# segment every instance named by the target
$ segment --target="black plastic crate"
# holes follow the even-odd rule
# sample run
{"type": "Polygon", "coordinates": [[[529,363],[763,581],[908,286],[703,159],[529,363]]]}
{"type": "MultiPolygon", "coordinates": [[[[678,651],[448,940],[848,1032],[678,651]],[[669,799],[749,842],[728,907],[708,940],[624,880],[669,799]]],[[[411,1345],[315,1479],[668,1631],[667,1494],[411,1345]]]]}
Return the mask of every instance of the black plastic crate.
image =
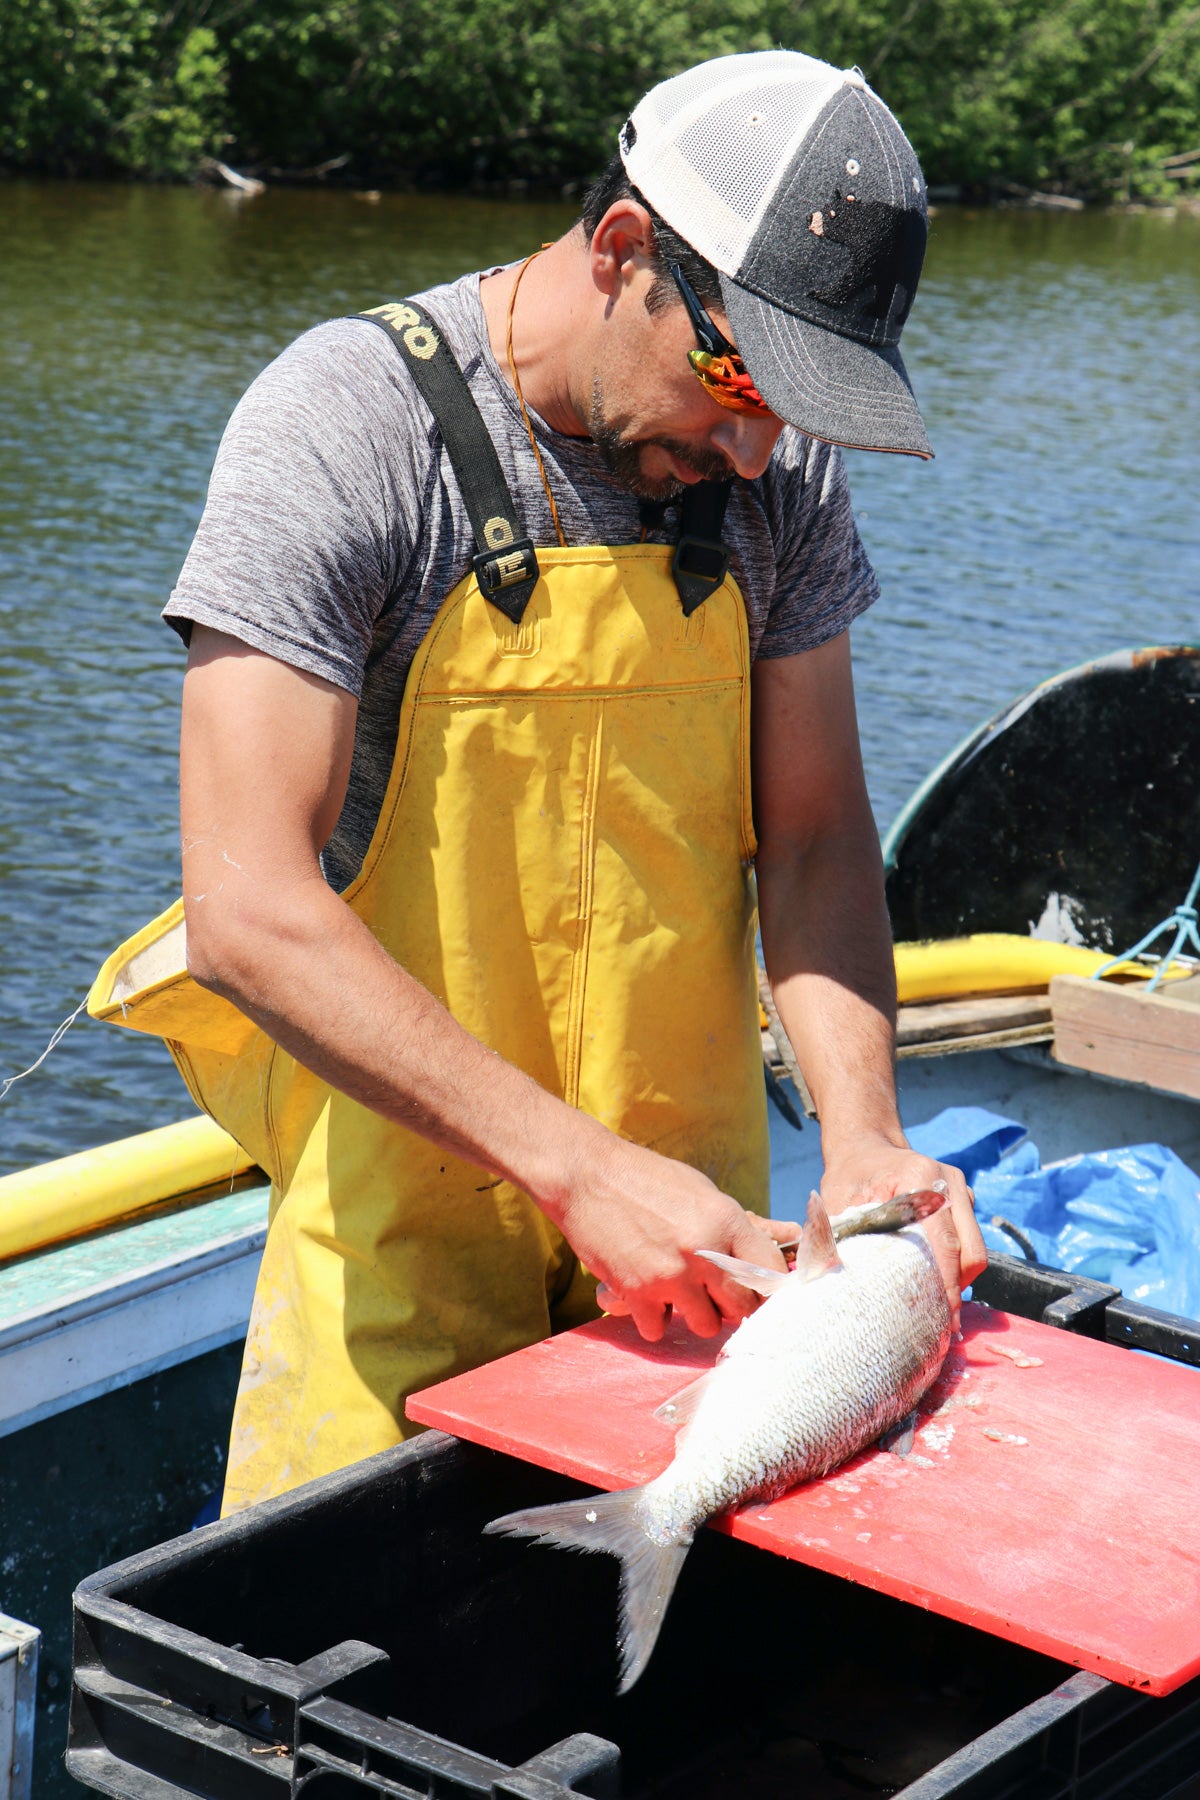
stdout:
{"type": "Polygon", "coordinates": [[[973,1298],[995,1307],[1095,1338],[1151,1352],[1194,1366],[1200,1366],[1200,1322],[1164,1312],[1125,1298],[1118,1289],[1087,1278],[1033,1262],[992,1254],[987,1269],[972,1288],[973,1298]]]}
{"type": "MultiPolygon", "coordinates": [[[[411,1443],[88,1578],[75,1593],[76,1654],[67,1768],[87,1786],[132,1800],[286,1800],[457,1799],[460,1795],[559,1800],[573,1794],[639,1800],[855,1800],[863,1794],[937,1800],[1200,1800],[1200,1679],[1166,1699],[1151,1699],[993,1637],[712,1532],[700,1533],[647,1672],[627,1697],[616,1696],[616,1565],[610,1558],[573,1556],[481,1535],[496,1514],[586,1491],[577,1482],[431,1431],[411,1443]]],[[[1058,1274],[998,1258],[981,1298],[1102,1335],[1110,1302],[1058,1274]]]]}

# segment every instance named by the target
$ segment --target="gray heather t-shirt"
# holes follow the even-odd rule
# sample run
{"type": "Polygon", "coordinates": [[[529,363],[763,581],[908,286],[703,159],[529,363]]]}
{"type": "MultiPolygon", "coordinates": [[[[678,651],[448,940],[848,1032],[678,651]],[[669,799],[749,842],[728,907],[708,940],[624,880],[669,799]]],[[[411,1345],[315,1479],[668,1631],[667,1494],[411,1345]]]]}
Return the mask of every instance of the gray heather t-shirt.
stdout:
{"type": "MultiPolygon", "coordinates": [[[[378,817],[393,759],[401,698],[411,660],[446,596],[467,571],[475,548],[464,504],[438,430],[397,350],[376,325],[339,319],[305,333],[256,379],[232,415],[219,449],[200,526],[164,615],[186,640],[192,622],[202,623],[346,689],[360,699],[347,803],[323,858],[327,877],[338,891],[356,874],[378,817]]],[[[787,428],[762,479],[734,482],[724,533],[734,575],[746,600],[752,656],[780,657],[808,650],[838,635],[877,598],[877,583],[855,528],[841,453],[787,428]]],[[[491,353],[478,290],[478,274],[415,296],[439,323],[481,410],[528,533],[538,546],[556,542],[551,516],[512,388],[491,353]]],[[[591,440],[561,435],[530,414],[567,541],[577,545],[633,543],[642,536],[637,501],[610,476],[591,440]]],[[[679,529],[673,510],[655,538],[668,542],[679,529]]]]}

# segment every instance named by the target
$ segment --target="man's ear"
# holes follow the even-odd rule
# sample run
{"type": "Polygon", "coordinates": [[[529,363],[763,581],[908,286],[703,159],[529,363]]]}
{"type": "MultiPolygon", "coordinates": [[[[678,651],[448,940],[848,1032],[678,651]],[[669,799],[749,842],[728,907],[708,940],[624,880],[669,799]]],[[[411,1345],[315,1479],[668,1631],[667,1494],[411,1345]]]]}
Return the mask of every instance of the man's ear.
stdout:
{"type": "Polygon", "coordinates": [[[589,247],[590,271],[595,286],[612,300],[639,270],[652,266],[655,241],[653,225],[648,210],[633,198],[626,198],[613,203],[599,221],[589,247]]]}

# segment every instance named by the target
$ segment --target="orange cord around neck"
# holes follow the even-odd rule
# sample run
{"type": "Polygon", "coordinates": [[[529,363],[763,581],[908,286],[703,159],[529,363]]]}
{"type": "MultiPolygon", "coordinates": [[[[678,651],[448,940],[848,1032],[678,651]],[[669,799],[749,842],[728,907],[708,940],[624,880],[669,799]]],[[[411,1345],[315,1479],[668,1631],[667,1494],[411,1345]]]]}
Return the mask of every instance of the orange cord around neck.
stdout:
{"type": "Polygon", "coordinates": [[[513,353],[513,323],[517,294],[522,280],[530,264],[542,250],[536,250],[525,259],[517,273],[510,297],[507,314],[506,353],[509,374],[516,394],[521,415],[549,506],[559,545],[565,548],[566,540],[560,521],[557,506],[549,484],[541,454],[534,433],[524,399],[513,353]]]}

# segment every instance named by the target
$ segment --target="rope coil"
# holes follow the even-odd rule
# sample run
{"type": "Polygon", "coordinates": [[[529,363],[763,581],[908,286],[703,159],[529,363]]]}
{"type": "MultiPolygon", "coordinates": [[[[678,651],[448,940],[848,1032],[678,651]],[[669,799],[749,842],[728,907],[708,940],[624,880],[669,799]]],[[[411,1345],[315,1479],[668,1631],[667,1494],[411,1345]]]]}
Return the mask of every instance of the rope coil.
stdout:
{"type": "Polygon", "coordinates": [[[1144,991],[1152,992],[1164,978],[1182,951],[1184,944],[1189,942],[1200,958],[1200,937],[1197,933],[1197,921],[1200,916],[1195,903],[1200,887],[1200,865],[1198,865],[1184,901],[1129,950],[1101,965],[1090,978],[1097,981],[1119,963],[1134,960],[1163,934],[1174,931],[1176,935],[1170,950],[1159,965],[1144,991]]]}

